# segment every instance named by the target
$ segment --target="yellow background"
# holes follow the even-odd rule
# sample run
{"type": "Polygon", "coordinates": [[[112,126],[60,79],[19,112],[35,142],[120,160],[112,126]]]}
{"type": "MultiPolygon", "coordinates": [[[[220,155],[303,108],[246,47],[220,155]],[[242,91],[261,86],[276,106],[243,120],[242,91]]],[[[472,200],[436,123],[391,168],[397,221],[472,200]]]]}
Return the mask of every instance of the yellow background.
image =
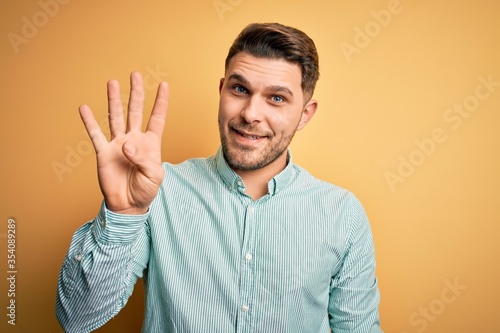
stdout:
{"type": "MultiPolygon", "coordinates": [[[[233,39],[248,22],[276,21],[302,29],[315,40],[320,56],[321,77],[315,94],[320,108],[310,124],[296,136],[291,148],[296,162],[318,177],[352,190],[364,204],[371,222],[376,244],[377,270],[382,298],[380,312],[385,333],[440,332],[500,333],[499,311],[500,199],[500,126],[500,4],[494,0],[441,1],[419,0],[336,1],[202,0],[192,1],[154,0],[65,1],[57,6],[43,6],[55,0],[2,1],[0,5],[0,143],[0,268],[0,332],[61,332],[54,315],[55,291],[59,270],[74,230],[97,213],[101,199],[95,172],[95,159],[77,112],[79,104],[89,104],[99,120],[106,120],[106,81],[115,77],[127,92],[129,72],[136,70],[148,76],[147,109],[151,107],[158,81],[165,78],[171,85],[171,99],[163,149],[163,159],[172,162],[214,154],[219,143],[216,119],[218,100],[218,80],[223,74],[223,60],[233,39]],[[7,219],[13,217],[17,224],[17,245],[16,326],[7,325],[7,219]],[[461,116],[452,109],[465,103],[474,110],[461,116]],[[491,87],[481,86],[480,78],[494,82],[491,87]],[[377,12],[393,9],[390,18],[377,12]],[[431,145],[436,128],[441,136],[431,145]],[[449,284],[459,284],[459,289],[451,290],[449,284]],[[39,25],[29,31],[29,23],[39,25]],[[360,35],[367,28],[370,35],[360,35]]],[[[99,332],[139,332],[142,317],[143,287],[139,285],[126,308],[99,332]]]]}

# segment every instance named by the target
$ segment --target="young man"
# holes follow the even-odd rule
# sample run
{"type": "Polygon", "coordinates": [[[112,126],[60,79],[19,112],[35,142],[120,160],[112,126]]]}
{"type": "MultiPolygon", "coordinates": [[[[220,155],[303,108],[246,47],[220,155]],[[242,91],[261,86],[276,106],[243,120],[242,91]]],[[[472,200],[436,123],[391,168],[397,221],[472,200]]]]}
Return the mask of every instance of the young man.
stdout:
{"type": "Polygon", "coordinates": [[[301,31],[278,24],[251,24],[242,31],[232,46],[226,60],[225,77],[220,80],[219,128],[222,146],[214,157],[188,160],[178,165],[161,162],[161,137],[165,121],[168,98],[168,86],[161,82],[146,132],[141,131],[143,108],[143,83],[140,74],[132,73],[127,125],[124,119],[118,84],[114,81],[108,82],[110,141],[105,138],[89,108],[83,105],[79,111],[97,153],[98,175],[104,201],[97,217],[76,231],[60,274],[56,307],[58,319],[66,332],[89,332],[103,325],[124,307],[138,278],[145,277],[146,306],[142,332],[331,332],[381,332],[378,313],[379,295],[375,273],[374,247],[369,223],[360,202],[348,191],[318,180],[293,163],[288,147],[296,130],[302,129],[314,115],[318,102],[311,98],[319,75],[317,54],[313,41],[301,31]]]}

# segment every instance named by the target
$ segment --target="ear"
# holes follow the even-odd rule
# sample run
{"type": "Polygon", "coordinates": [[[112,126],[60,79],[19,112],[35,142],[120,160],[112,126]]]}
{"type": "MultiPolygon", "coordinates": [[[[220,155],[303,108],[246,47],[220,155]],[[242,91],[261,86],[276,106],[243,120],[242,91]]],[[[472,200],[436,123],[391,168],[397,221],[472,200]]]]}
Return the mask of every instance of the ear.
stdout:
{"type": "Polygon", "coordinates": [[[306,124],[311,120],[317,109],[318,103],[316,100],[312,99],[304,106],[304,108],[301,115],[300,121],[297,127],[297,130],[300,130],[305,127],[306,124]]]}
{"type": "Polygon", "coordinates": [[[220,79],[219,86],[219,94],[220,96],[223,87],[225,78],[224,77],[220,79]]]}

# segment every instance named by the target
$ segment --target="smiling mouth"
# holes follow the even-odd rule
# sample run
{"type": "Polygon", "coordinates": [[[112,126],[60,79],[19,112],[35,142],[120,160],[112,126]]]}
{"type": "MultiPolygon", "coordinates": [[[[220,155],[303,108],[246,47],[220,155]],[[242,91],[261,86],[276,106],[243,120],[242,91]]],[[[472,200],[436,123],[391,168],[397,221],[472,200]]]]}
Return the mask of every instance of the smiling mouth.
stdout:
{"type": "Polygon", "coordinates": [[[238,135],[248,140],[258,140],[263,139],[268,137],[266,136],[262,136],[249,133],[245,133],[237,130],[233,128],[232,130],[238,135]]]}

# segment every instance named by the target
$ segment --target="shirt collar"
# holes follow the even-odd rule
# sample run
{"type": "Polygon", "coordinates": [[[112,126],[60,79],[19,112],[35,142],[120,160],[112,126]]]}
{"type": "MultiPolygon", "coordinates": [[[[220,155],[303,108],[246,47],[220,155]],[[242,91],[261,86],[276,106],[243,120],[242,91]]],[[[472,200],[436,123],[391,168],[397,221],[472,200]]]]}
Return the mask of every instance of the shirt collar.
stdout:
{"type": "MultiPolygon", "coordinates": [[[[217,171],[230,191],[237,190],[243,192],[245,188],[244,183],[240,176],[236,174],[227,163],[222,152],[222,147],[219,148],[215,157],[215,162],[217,171]]],[[[287,164],[284,170],[283,170],[271,179],[268,183],[268,191],[269,195],[273,196],[286,186],[292,179],[294,175],[294,170],[291,151],[287,150],[287,164]]]]}

